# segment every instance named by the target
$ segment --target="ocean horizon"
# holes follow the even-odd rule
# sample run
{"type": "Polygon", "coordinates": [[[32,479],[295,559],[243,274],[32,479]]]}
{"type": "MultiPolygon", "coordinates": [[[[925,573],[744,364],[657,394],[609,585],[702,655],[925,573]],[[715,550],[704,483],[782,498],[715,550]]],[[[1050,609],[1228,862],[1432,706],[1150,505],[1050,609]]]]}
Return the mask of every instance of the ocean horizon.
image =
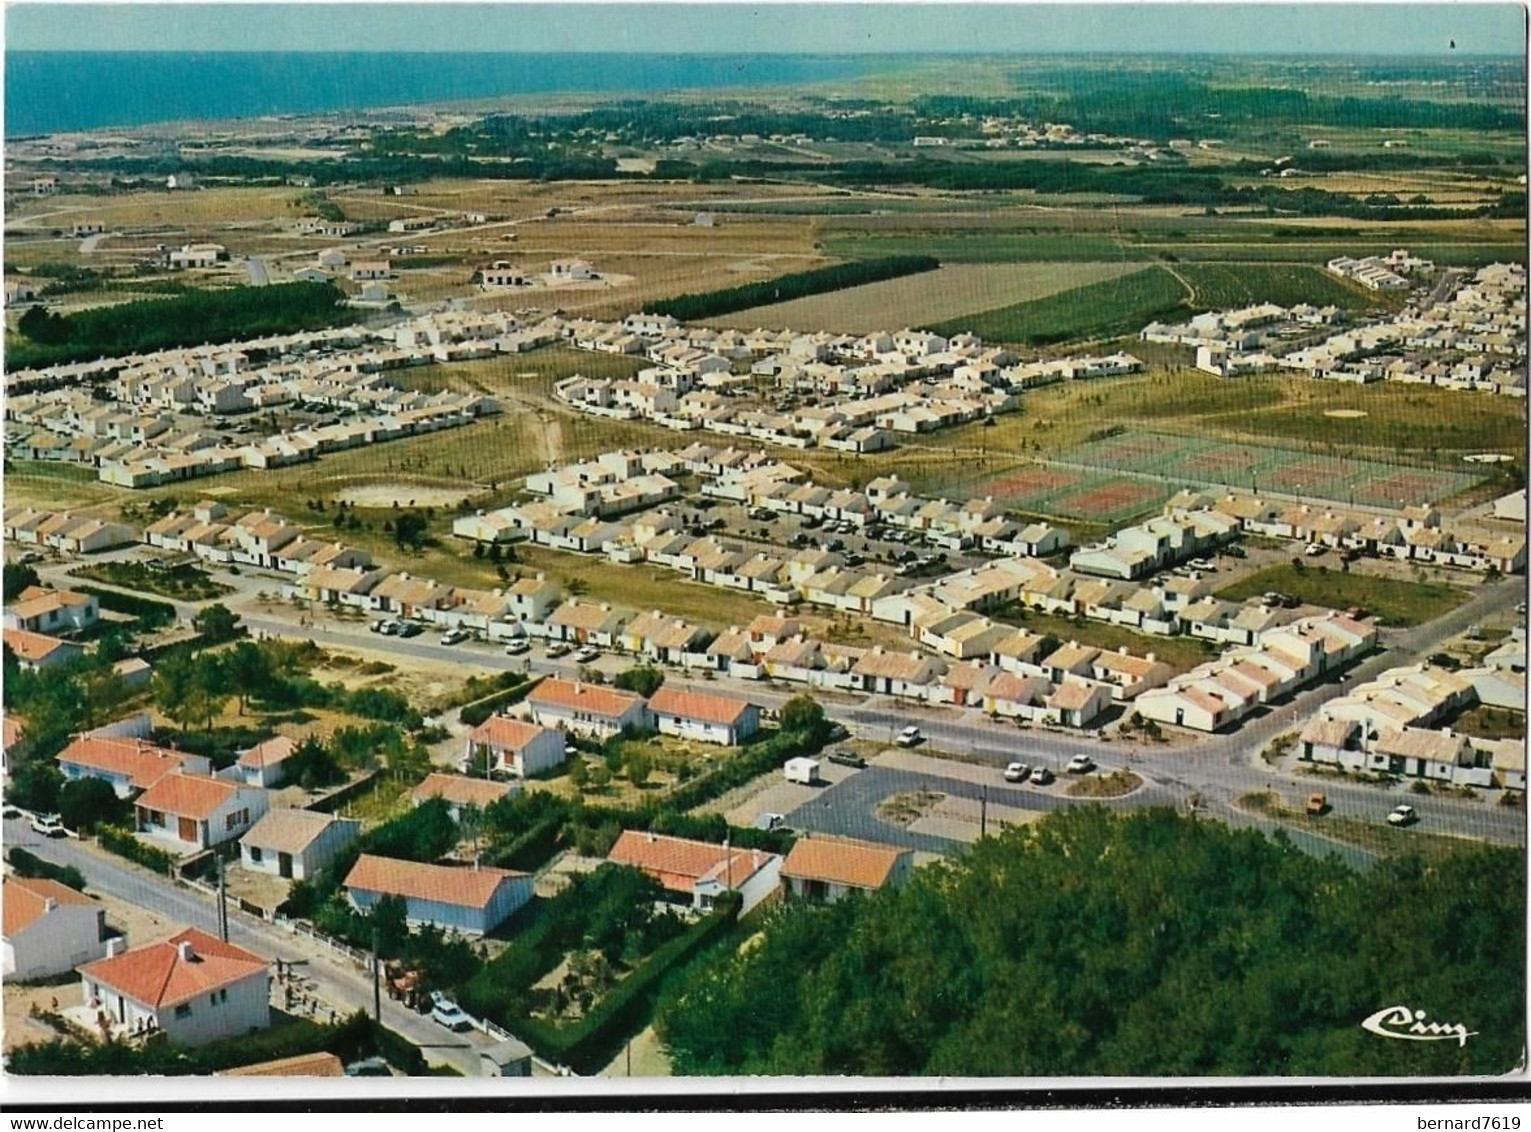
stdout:
{"type": "Polygon", "coordinates": [[[524,95],[589,92],[651,94],[667,91],[790,85],[859,76],[873,64],[869,57],[786,55],[671,55],[608,53],[215,52],[13,52],[5,54],[5,137],[149,125],[184,120],[244,119],[280,115],[324,113],[524,95]]]}

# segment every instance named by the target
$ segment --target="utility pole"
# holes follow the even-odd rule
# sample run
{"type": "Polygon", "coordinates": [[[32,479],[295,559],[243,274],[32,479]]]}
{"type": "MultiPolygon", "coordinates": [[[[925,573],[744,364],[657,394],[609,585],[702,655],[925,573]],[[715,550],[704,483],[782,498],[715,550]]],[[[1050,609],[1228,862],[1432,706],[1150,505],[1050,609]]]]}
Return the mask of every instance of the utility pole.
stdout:
{"type": "Polygon", "coordinates": [[[219,934],[222,942],[228,943],[228,925],[227,902],[224,861],[215,848],[215,858],[217,862],[218,878],[218,906],[217,917],[219,934]]]}
{"type": "Polygon", "coordinates": [[[982,786],[981,803],[980,832],[980,837],[986,836],[987,793],[987,785],[982,786]]]}
{"type": "Polygon", "coordinates": [[[379,933],[375,924],[372,933],[372,964],[374,1003],[374,1020],[380,1024],[381,1020],[381,997],[379,947],[379,933]]]}

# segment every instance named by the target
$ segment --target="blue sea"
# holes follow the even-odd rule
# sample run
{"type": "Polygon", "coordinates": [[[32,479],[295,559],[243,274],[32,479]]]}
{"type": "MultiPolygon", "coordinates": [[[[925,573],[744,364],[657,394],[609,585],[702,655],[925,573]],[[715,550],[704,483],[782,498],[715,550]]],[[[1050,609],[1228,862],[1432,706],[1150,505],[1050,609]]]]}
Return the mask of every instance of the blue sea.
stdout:
{"type": "Polygon", "coordinates": [[[866,58],[771,55],[526,54],[296,53],[9,52],[5,60],[5,137],[139,125],[188,119],[220,119],[354,110],[406,104],[567,92],[655,92],[753,86],[777,86],[853,77],[870,67],[866,58]]]}

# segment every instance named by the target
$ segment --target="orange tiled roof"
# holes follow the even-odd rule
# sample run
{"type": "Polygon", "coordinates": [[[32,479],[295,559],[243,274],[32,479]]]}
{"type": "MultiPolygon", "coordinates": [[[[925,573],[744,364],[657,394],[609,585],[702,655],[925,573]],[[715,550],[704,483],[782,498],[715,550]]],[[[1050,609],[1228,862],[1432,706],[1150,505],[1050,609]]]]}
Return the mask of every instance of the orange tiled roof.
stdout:
{"type": "Polygon", "coordinates": [[[431,773],[413,791],[412,798],[417,804],[440,796],[455,805],[471,804],[484,807],[504,798],[514,790],[510,783],[496,782],[453,774],[431,773]]]}
{"type": "Polygon", "coordinates": [[[469,733],[468,740],[475,745],[486,745],[498,750],[519,751],[547,730],[537,725],[503,716],[495,715],[469,733]]]}
{"type": "Polygon", "coordinates": [[[782,868],[782,876],[808,880],[818,880],[865,889],[877,889],[886,882],[899,859],[908,851],[859,842],[819,838],[806,838],[796,842],[782,868]]]}
{"type": "Polygon", "coordinates": [[[364,854],[360,856],[344,882],[346,887],[467,907],[485,908],[503,881],[528,875],[524,873],[485,867],[478,868],[439,866],[364,854]]]}
{"type": "Polygon", "coordinates": [[[230,1077],[341,1077],[345,1075],[343,1063],[336,1054],[321,1051],[243,1066],[223,1071],[216,1075],[230,1077]]]}
{"type": "Polygon", "coordinates": [[[75,738],[55,759],[60,762],[128,777],[132,786],[141,789],[151,786],[167,773],[180,767],[180,755],[138,739],[106,736],[82,735],[75,738]]]}
{"type": "Polygon", "coordinates": [[[750,706],[748,702],[730,697],[664,687],[660,687],[649,700],[649,708],[656,713],[698,720],[711,724],[730,726],[737,724],[750,706]]]}
{"type": "Polygon", "coordinates": [[[296,751],[298,744],[290,736],[278,735],[240,754],[237,764],[243,767],[261,767],[274,765],[286,760],[296,751]]]}
{"type": "Polygon", "coordinates": [[[208,776],[194,775],[175,771],[160,778],[137,799],[135,804],[146,809],[202,820],[207,819],[238,790],[232,782],[208,776]]]}
{"type": "Polygon", "coordinates": [[[619,717],[634,705],[644,703],[641,696],[586,683],[580,683],[557,679],[547,679],[528,695],[528,702],[535,707],[542,706],[585,712],[599,716],[619,717]]]}
{"type": "Polygon", "coordinates": [[[654,877],[668,890],[691,893],[697,882],[706,879],[719,880],[737,887],[755,875],[771,858],[771,854],[680,838],[630,830],[623,832],[608,855],[607,861],[637,868],[654,877]]]}
{"type": "Polygon", "coordinates": [[[268,961],[250,952],[194,928],[189,928],[170,938],[81,966],[78,970],[85,977],[152,1008],[169,1007],[267,970],[268,961]],[[182,958],[179,946],[183,941],[191,944],[191,958],[182,958]]]}
{"type": "Polygon", "coordinates": [[[14,629],[5,629],[3,635],[4,642],[15,654],[19,660],[30,662],[42,660],[57,650],[66,647],[66,643],[55,638],[26,630],[14,629]]]}
{"type": "Polygon", "coordinates": [[[100,907],[98,902],[80,892],[57,881],[38,878],[27,878],[12,875],[5,877],[3,889],[3,935],[10,939],[43,917],[47,911],[47,902],[50,898],[60,905],[100,907]]]}

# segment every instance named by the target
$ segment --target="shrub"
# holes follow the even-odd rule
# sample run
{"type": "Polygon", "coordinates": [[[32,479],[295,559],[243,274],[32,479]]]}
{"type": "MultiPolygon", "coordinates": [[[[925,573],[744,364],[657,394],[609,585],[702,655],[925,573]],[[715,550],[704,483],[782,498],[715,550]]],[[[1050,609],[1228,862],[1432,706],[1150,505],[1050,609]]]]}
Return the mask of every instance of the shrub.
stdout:
{"type": "Polygon", "coordinates": [[[97,831],[98,842],[107,850],[161,874],[171,875],[177,863],[177,857],[169,852],[141,843],[128,828],[117,826],[106,826],[97,831]]]}
{"type": "Polygon", "coordinates": [[[460,720],[467,725],[475,727],[483,723],[491,716],[505,707],[518,702],[528,694],[535,685],[536,681],[525,681],[492,693],[463,707],[459,713],[460,720]]]}
{"type": "Polygon", "coordinates": [[[21,847],[13,847],[8,852],[7,859],[18,876],[54,880],[78,891],[84,891],[86,887],[85,876],[74,866],[58,866],[43,860],[21,847]]]}

